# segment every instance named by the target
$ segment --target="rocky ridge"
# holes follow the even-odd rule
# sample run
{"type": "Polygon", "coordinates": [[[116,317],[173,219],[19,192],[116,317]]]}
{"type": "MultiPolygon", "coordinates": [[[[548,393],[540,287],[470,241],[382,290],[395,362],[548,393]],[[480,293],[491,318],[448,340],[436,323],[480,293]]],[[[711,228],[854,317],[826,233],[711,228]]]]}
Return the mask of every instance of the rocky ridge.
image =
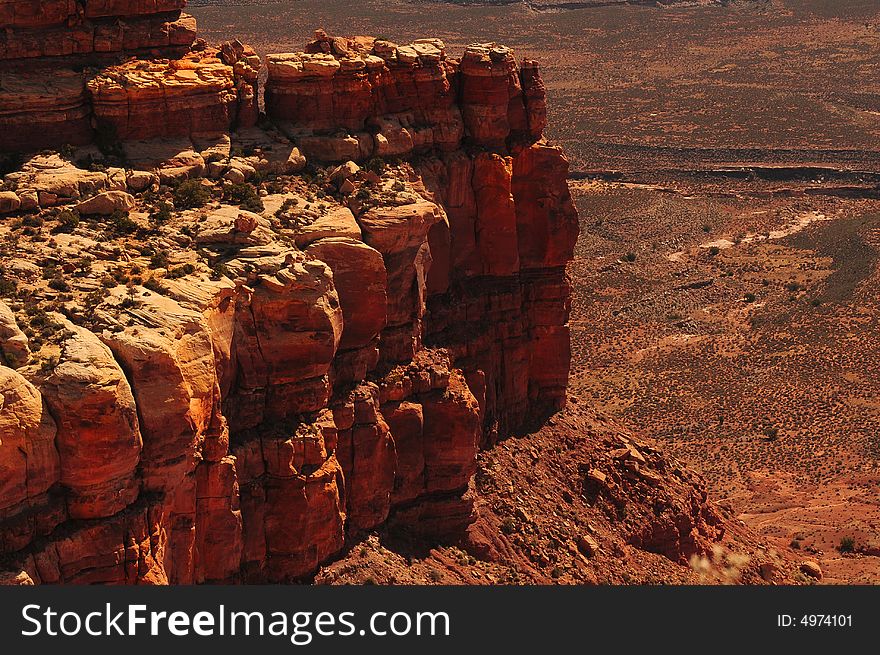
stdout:
{"type": "MultiPolygon", "coordinates": [[[[547,114],[537,64],[518,64],[509,48],[479,43],[454,60],[436,38],[402,46],[367,37],[339,38],[319,32],[303,52],[267,56],[266,119],[258,116],[257,58],[250,48],[234,41],[215,49],[193,39],[185,55],[147,56],[135,42],[135,57],[61,74],[52,84],[81,99],[66,107],[27,83],[26,76],[62,61],[6,62],[0,75],[22,91],[0,108],[0,120],[35,130],[8,130],[0,149],[18,152],[48,144],[61,149],[25,157],[5,177],[0,199],[4,247],[0,254],[0,385],[0,474],[4,490],[0,521],[3,579],[19,583],[127,583],[282,582],[306,579],[377,528],[431,541],[460,542],[488,561],[508,556],[487,535],[474,482],[480,448],[540,422],[565,405],[568,374],[570,290],[565,272],[579,229],[567,185],[568,160],[541,137],[547,114]]],[[[705,550],[723,531],[696,484],[685,477],[675,485],[669,519],[647,521],[630,542],[679,562],[705,550]]],[[[108,3],[103,11],[166,15],[167,7],[108,3]]],[[[606,502],[617,503],[631,465],[612,475],[606,502]]]]}
{"type": "MultiPolygon", "coordinates": [[[[542,95],[534,63],[521,70],[507,48],[473,45],[459,65],[436,39],[403,46],[368,38],[338,39],[319,32],[303,53],[269,57],[268,120],[257,127],[257,59],[248,47],[233,41],[216,49],[197,42],[183,58],[139,57],[88,69],[69,83],[83,104],[44,134],[66,148],[27,157],[4,177],[2,228],[10,246],[2,252],[4,389],[1,461],[9,489],[2,512],[2,551],[14,578],[38,582],[172,583],[286,581],[307,577],[351,540],[381,525],[398,525],[436,539],[460,536],[474,518],[471,485],[478,448],[509,428],[562,406],[568,354],[532,365],[555,342],[567,347],[568,295],[564,271],[577,234],[577,219],[566,185],[567,161],[541,138],[542,95]],[[355,70],[338,84],[364,83],[367,96],[339,92],[320,125],[305,108],[309,92],[339,85],[312,79],[314,64],[355,70]],[[498,79],[468,92],[468,74],[498,79]],[[350,154],[345,147],[369,140],[372,146],[350,154]],[[539,300],[540,286],[558,289],[539,300]]],[[[16,118],[50,115],[58,103],[31,103],[23,83],[16,118]]],[[[3,68],[19,82],[26,67],[3,68]]],[[[6,150],[26,150],[21,140],[2,144],[6,150]]]]}

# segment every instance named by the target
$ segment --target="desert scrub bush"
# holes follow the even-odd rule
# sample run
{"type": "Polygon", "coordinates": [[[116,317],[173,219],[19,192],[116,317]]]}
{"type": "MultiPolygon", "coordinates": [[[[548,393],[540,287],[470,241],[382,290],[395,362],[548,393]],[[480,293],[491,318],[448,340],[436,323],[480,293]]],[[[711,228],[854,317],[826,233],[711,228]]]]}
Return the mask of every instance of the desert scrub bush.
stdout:
{"type": "Polygon", "coordinates": [[[281,194],[287,192],[287,185],[281,181],[273,179],[265,181],[262,186],[269,194],[281,194]]]}
{"type": "Polygon", "coordinates": [[[202,207],[210,200],[210,193],[200,180],[186,180],[177,185],[172,194],[175,207],[182,209],[190,209],[202,207]]]}
{"type": "Polygon", "coordinates": [[[227,266],[221,262],[216,262],[211,268],[211,279],[216,281],[221,279],[224,277],[229,277],[229,272],[227,266]]]}
{"type": "Polygon", "coordinates": [[[143,285],[146,289],[159,294],[163,294],[166,290],[159,279],[154,277],[151,277],[145,281],[143,285]]]}
{"type": "Polygon", "coordinates": [[[167,268],[169,264],[169,258],[167,252],[163,250],[161,250],[154,253],[151,257],[149,267],[152,269],[167,268]]]}
{"type": "Polygon", "coordinates": [[[107,219],[108,225],[115,234],[120,235],[125,235],[132,234],[138,230],[139,226],[135,221],[131,219],[127,211],[116,210],[107,219]]]}
{"type": "Polygon", "coordinates": [[[280,218],[284,217],[293,209],[300,203],[298,198],[287,198],[275,213],[275,217],[280,218]]]}
{"type": "Polygon", "coordinates": [[[172,212],[171,214],[172,206],[168,203],[163,201],[158,203],[152,210],[149,215],[149,220],[153,223],[160,225],[168,222],[172,217],[172,212]]]}
{"type": "Polygon", "coordinates": [[[257,213],[264,211],[264,206],[262,201],[253,185],[246,182],[241,182],[230,185],[224,189],[224,199],[231,203],[239,205],[239,208],[257,213]]]}
{"type": "Polygon", "coordinates": [[[52,373],[57,367],[59,363],[59,358],[53,355],[41,360],[40,365],[40,369],[43,374],[47,375],[52,373]]]}
{"type": "Polygon", "coordinates": [[[66,161],[73,162],[74,157],[75,153],[75,147],[68,143],[63,145],[62,145],[58,152],[59,156],[66,161]]]}
{"type": "Polygon", "coordinates": [[[511,534],[516,531],[517,527],[516,521],[511,517],[506,517],[501,524],[501,531],[505,534],[511,534]]]}
{"type": "Polygon", "coordinates": [[[48,285],[51,289],[58,291],[69,291],[70,287],[64,278],[58,275],[49,280],[48,285]]]}
{"type": "Polygon", "coordinates": [[[0,295],[5,296],[10,296],[15,294],[17,290],[17,283],[13,280],[7,277],[5,271],[0,267],[0,295]]]}
{"type": "Polygon", "coordinates": [[[56,216],[57,225],[54,232],[65,233],[73,232],[80,223],[80,215],[74,210],[65,209],[56,216]]]}
{"type": "Polygon", "coordinates": [[[173,268],[169,270],[166,276],[169,279],[178,279],[190,274],[194,273],[196,269],[194,265],[190,263],[187,263],[180,266],[173,268]]]}
{"type": "Polygon", "coordinates": [[[856,548],[855,539],[852,537],[843,537],[838,546],[838,551],[842,553],[853,553],[856,548]]]}
{"type": "Polygon", "coordinates": [[[365,169],[374,173],[378,175],[382,175],[385,171],[387,166],[384,160],[380,157],[373,157],[364,164],[365,169]]]}

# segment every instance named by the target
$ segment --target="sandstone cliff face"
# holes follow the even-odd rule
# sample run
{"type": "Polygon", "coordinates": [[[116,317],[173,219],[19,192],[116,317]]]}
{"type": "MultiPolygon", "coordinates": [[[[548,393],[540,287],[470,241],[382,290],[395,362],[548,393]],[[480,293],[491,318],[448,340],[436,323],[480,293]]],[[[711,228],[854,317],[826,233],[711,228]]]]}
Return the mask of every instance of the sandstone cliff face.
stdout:
{"type": "Polygon", "coordinates": [[[438,39],[423,39],[401,46],[384,40],[335,38],[319,31],[304,52],[267,56],[266,112],[291,136],[297,139],[307,156],[326,161],[363,160],[371,156],[400,157],[433,150],[448,152],[457,150],[463,141],[493,149],[505,149],[513,139],[540,140],[547,119],[543,89],[535,62],[527,61],[521,71],[510,49],[492,43],[469,46],[460,61],[447,58],[443,42],[438,39]]]}
{"type": "MultiPolygon", "coordinates": [[[[120,165],[90,172],[55,155],[38,155],[6,178],[13,212],[57,222],[64,206],[80,206],[82,222],[55,230],[49,259],[41,241],[21,245],[14,257],[52,267],[52,277],[0,258],[0,272],[13,276],[19,289],[0,319],[0,348],[12,368],[0,367],[0,483],[7,492],[0,508],[0,550],[15,566],[10,579],[46,583],[97,582],[128,583],[279,582],[305,579],[359,537],[382,526],[435,539],[459,539],[474,519],[473,479],[479,448],[563,406],[567,381],[569,290],[565,271],[577,234],[577,217],[566,186],[567,160],[541,137],[546,115],[541,78],[533,61],[519,66],[510,50],[494,44],[472,46],[456,61],[435,38],[401,46],[382,40],[318,35],[304,52],[269,56],[265,109],[277,128],[257,127],[257,55],[235,41],[213,50],[200,44],[180,59],[131,59],[81,76],[85,129],[119,138],[120,165]],[[216,196],[199,209],[158,205],[184,177],[216,196]],[[225,197],[259,174],[267,176],[258,206],[225,197]],[[81,271],[72,263],[85,251],[93,255],[81,271]],[[45,302],[66,315],[40,313],[45,302]]],[[[49,109],[21,99],[0,121],[56,120],[49,109]]],[[[91,20],[118,14],[125,2],[92,4],[91,20]]],[[[139,4],[128,15],[180,10],[171,2],[139,4]]],[[[83,116],[67,112],[56,134],[73,135],[83,116]]]]}
{"type": "Polygon", "coordinates": [[[87,144],[94,139],[148,139],[154,137],[228,132],[231,128],[252,126],[258,117],[257,78],[261,61],[251,49],[235,41],[207,51],[203,42],[196,43],[196,21],[181,12],[186,0],[4,0],[0,5],[0,85],[5,90],[0,99],[0,151],[25,151],[87,144]]]}
{"type": "Polygon", "coordinates": [[[195,19],[181,12],[186,0],[158,0],[146,2],[139,0],[4,0],[0,5],[0,27],[4,28],[0,38],[0,60],[142,50],[176,48],[182,51],[189,47],[195,39],[195,19]]]}
{"type": "Polygon", "coordinates": [[[254,122],[251,106],[255,100],[252,85],[256,84],[260,61],[256,54],[242,46],[238,52],[230,48],[222,51],[205,50],[177,60],[132,61],[105,69],[88,80],[87,85],[97,127],[112,130],[117,138],[124,140],[199,134],[222,133],[237,125],[247,127],[254,122]]]}

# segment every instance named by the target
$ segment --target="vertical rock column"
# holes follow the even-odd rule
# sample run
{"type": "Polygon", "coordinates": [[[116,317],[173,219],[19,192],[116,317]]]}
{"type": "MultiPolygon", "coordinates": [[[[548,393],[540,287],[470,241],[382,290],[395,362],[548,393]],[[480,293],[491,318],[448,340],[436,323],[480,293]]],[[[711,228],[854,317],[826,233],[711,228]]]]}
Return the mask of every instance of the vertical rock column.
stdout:
{"type": "Polygon", "coordinates": [[[143,446],[134,398],[127,379],[108,348],[92,333],[58,316],[63,334],[59,363],[47,374],[42,371],[35,373],[37,384],[58,426],[56,441],[60,458],[60,481],[70,492],[67,502],[69,515],[73,518],[100,518],[115,514],[134,502],[140,490],[140,478],[135,474],[143,446]]]}

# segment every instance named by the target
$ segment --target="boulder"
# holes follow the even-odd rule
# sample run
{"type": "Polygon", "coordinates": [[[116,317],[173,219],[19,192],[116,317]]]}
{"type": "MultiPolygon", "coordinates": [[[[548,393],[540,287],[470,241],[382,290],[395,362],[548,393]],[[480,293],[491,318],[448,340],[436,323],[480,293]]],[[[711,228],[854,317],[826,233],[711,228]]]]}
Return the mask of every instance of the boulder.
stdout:
{"type": "Polygon", "coordinates": [[[806,560],[800,563],[799,569],[806,576],[820,581],[823,577],[823,572],[818,562],[814,560],[806,560]]]}
{"type": "Polygon", "coordinates": [[[27,338],[19,327],[11,310],[6,304],[0,301],[0,352],[3,356],[3,360],[0,364],[4,364],[13,368],[17,368],[27,363],[31,354],[27,338]]]}
{"type": "Polygon", "coordinates": [[[21,206],[21,200],[17,194],[11,191],[0,191],[0,214],[13,212],[18,210],[21,206]]]}
{"type": "Polygon", "coordinates": [[[76,205],[76,210],[83,215],[110,215],[117,211],[122,212],[129,212],[133,210],[136,205],[134,197],[126,192],[122,191],[106,191],[98,194],[76,205]]]}

